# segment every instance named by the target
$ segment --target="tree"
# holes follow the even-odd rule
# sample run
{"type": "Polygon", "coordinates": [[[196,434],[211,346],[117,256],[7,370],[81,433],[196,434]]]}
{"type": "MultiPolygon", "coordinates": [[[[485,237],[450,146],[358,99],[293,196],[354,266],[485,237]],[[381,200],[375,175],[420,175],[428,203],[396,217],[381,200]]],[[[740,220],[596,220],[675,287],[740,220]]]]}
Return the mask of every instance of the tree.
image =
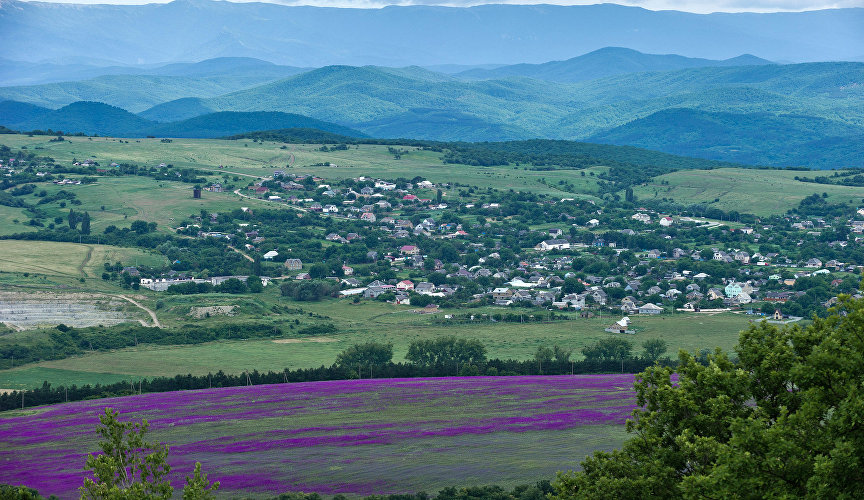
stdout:
{"type": "MultiPolygon", "coordinates": [[[[87,456],[85,469],[93,472],[95,479],[86,478],[80,490],[82,499],[117,500],[166,500],[172,497],[174,489],[166,478],[171,469],[167,462],[168,447],[160,443],[152,443],[145,440],[145,436],[149,430],[149,424],[145,418],[140,424],[135,422],[122,422],[118,420],[119,413],[107,407],[99,417],[101,426],[96,430],[103,439],[99,444],[101,454],[87,456]]],[[[196,464],[193,476],[186,479],[187,484],[182,493],[183,500],[207,500],[215,498],[213,494],[219,487],[219,482],[210,484],[206,474],[202,474],[200,462],[196,464]]]]}
{"type": "Polygon", "coordinates": [[[134,220],[130,226],[130,230],[135,232],[139,234],[146,234],[150,229],[146,221],[138,220],[134,220]]]}
{"type": "Polygon", "coordinates": [[[393,345],[390,343],[385,344],[371,341],[363,344],[356,344],[339,353],[336,360],[336,364],[347,368],[373,366],[385,364],[391,362],[393,355],[393,345]]]}
{"type": "Polygon", "coordinates": [[[602,361],[607,361],[611,360],[620,361],[632,357],[632,344],[628,341],[624,339],[616,337],[609,337],[602,339],[595,343],[585,347],[582,350],[583,354],[587,360],[602,361]]]}
{"type": "Polygon", "coordinates": [[[864,476],[861,472],[864,461],[864,398],[860,387],[864,387],[864,301],[844,296],[826,319],[817,318],[807,327],[780,328],[763,322],[741,333],[735,359],[718,349],[705,357],[704,364],[688,352],[679,352],[679,365],[675,369],[653,365],[640,375],[635,385],[639,407],[626,429],[634,435],[619,451],[595,453],[583,462],[581,471],[560,474],[555,484],[556,499],[610,498],[864,498],[864,476]]]}
{"type": "Polygon", "coordinates": [[[562,294],[580,293],[584,292],[585,286],[576,278],[571,276],[565,279],[562,288],[562,294]]]}
{"type": "Polygon", "coordinates": [[[262,281],[260,277],[255,275],[251,275],[247,279],[246,285],[250,293],[261,293],[264,287],[262,281]]]}
{"type": "Polygon", "coordinates": [[[89,213],[85,211],[81,217],[81,230],[80,228],[81,233],[85,235],[89,235],[91,230],[90,227],[90,218],[89,213]]]}
{"type": "Polygon", "coordinates": [[[664,354],[665,354],[668,348],[667,342],[661,339],[648,339],[641,344],[644,350],[643,357],[653,362],[660,358],[664,354]]]}
{"type": "Polygon", "coordinates": [[[556,344],[552,349],[555,360],[559,363],[565,363],[569,362],[572,354],[572,349],[563,348],[556,344]]]}
{"type": "Polygon", "coordinates": [[[195,468],[192,477],[186,476],[186,482],[187,484],[183,491],[182,496],[182,500],[208,500],[215,499],[215,492],[219,489],[220,483],[217,481],[211,485],[206,474],[201,473],[201,466],[200,462],[196,462],[195,468]]]}
{"type": "Polygon", "coordinates": [[[309,271],[309,274],[312,279],[321,279],[325,278],[329,275],[330,269],[326,264],[322,263],[317,263],[312,265],[309,271]]]}
{"type": "Polygon", "coordinates": [[[74,209],[70,209],[69,213],[67,217],[67,221],[70,228],[71,229],[75,230],[78,224],[79,220],[78,212],[77,214],[74,210],[74,209]]]}
{"type": "Polygon", "coordinates": [[[434,339],[427,339],[415,340],[410,343],[406,359],[420,365],[430,365],[464,364],[469,363],[473,364],[485,362],[486,358],[486,348],[480,341],[473,339],[458,339],[454,336],[447,336],[434,339]]]}
{"type": "Polygon", "coordinates": [[[160,444],[147,442],[144,437],[149,430],[149,425],[146,419],[140,423],[130,422],[120,422],[117,417],[119,413],[107,407],[104,414],[100,415],[100,426],[97,431],[103,440],[99,444],[101,454],[87,456],[85,469],[93,472],[95,479],[86,478],[80,490],[82,499],[114,499],[121,500],[148,499],[169,499],[172,495],[173,489],[165,477],[171,470],[167,462],[168,446],[160,444]]]}

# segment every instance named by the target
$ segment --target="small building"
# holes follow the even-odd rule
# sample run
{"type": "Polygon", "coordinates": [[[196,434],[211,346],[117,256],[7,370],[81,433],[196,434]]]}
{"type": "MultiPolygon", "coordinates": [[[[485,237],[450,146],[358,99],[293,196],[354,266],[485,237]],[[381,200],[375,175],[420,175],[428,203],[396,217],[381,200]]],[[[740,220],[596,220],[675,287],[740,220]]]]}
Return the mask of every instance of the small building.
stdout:
{"type": "Polygon", "coordinates": [[[641,306],[640,306],[638,310],[639,314],[644,314],[655,315],[663,313],[663,308],[656,305],[652,303],[647,303],[641,306]]]}

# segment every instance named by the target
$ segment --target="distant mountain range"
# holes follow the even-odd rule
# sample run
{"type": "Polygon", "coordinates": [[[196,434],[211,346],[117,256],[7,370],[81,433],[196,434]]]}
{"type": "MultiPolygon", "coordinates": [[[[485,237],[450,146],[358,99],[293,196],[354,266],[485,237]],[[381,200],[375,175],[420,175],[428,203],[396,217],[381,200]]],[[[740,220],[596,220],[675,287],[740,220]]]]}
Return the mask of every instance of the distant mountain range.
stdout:
{"type": "Polygon", "coordinates": [[[503,66],[491,69],[472,69],[454,74],[458,77],[473,79],[498,79],[510,77],[522,77],[561,82],[578,82],[631,73],[667,71],[691,68],[708,67],[757,66],[773,63],[770,61],[747,54],[724,60],[714,60],[699,58],[691,58],[673,54],[663,55],[645,54],[632,49],[613,47],[609,47],[563,61],[555,61],[539,64],[520,64],[503,66]]]}
{"type": "Polygon", "coordinates": [[[31,85],[49,83],[88,80],[101,76],[120,75],[178,76],[192,78],[234,77],[235,80],[258,83],[283,78],[303,72],[309,69],[278,65],[258,59],[245,57],[224,57],[211,59],[195,63],[176,63],[156,65],[148,65],[102,66],[94,64],[70,64],[36,63],[17,61],[0,58],[0,86],[31,85]]]}
{"type": "Polygon", "coordinates": [[[629,49],[607,48],[565,61],[534,65],[475,68],[452,75],[417,67],[329,66],[282,77],[279,73],[301,71],[251,59],[224,59],[146,69],[166,74],[108,75],[82,81],[0,88],[0,125],[19,130],[42,129],[133,136],[219,137],[259,130],[303,127],[344,135],[458,141],[495,141],[540,138],[590,141],[635,146],[697,157],[763,165],[864,166],[864,62],[777,64],[748,55],[722,61],[640,53],[629,49]]]}
{"type": "Polygon", "coordinates": [[[169,123],[159,123],[151,121],[117,107],[95,102],[76,102],[57,110],[52,110],[14,101],[0,102],[0,117],[8,128],[26,131],[50,129],[67,133],[78,133],[132,137],[154,136],[161,137],[212,138],[239,134],[251,131],[296,128],[313,129],[349,137],[365,137],[365,134],[349,128],[299,115],[279,112],[217,112],[169,123]]]}
{"type": "Polygon", "coordinates": [[[777,115],[766,113],[736,114],[683,109],[667,109],[588,138],[589,142],[633,146],[680,155],[755,165],[797,165],[815,168],[835,168],[839,166],[864,166],[864,127],[849,125],[821,118],[793,115],[777,115]]]}
{"type": "Polygon", "coordinates": [[[627,47],[647,53],[672,54],[721,60],[749,53],[774,61],[805,62],[847,60],[861,56],[864,45],[864,9],[857,8],[763,14],[745,13],[696,14],[674,11],[656,11],[611,4],[576,6],[532,5],[483,5],[467,8],[424,6],[393,6],[380,9],[347,9],[203,0],[178,0],[165,4],[127,5],[91,5],[5,0],[0,3],[0,46],[5,58],[18,61],[98,65],[102,66],[178,62],[224,57],[251,57],[291,66],[310,67],[339,64],[387,66],[461,64],[466,65],[532,63],[565,59],[607,46],[627,47]]]}

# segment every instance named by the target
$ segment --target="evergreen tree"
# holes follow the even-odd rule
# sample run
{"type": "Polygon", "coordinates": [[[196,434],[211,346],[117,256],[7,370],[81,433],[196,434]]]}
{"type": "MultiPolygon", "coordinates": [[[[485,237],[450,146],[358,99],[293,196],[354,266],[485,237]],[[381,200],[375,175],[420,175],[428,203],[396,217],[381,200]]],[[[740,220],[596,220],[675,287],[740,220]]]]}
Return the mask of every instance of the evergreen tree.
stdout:
{"type": "Polygon", "coordinates": [[[89,213],[85,211],[81,217],[81,227],[80,232],[85,235],[90,235],[90,218],[89,213]]]}

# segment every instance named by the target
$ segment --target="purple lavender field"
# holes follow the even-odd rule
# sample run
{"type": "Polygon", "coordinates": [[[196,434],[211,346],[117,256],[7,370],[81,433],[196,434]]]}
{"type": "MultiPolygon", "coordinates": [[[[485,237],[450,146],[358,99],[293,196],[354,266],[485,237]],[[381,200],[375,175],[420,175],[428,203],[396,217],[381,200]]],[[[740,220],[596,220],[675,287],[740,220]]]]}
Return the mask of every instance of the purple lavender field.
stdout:
{"type": "Polygon", "coordinates": [[[121,412],[121,420],[147,418],[151,424],[150,439],[169,443],[173,485],[178,489],[199,460],[212,480],[221,481],[223,494],[272,494],[293,491],[356,495],[423,491],[433,492],[444,487],[495,483],[506,486],[553,478],[555,471],[572,468],[591,450],[616,448],[624,438],[623,424],[635,406],[632,375],[589,375],[579,376],[439,378],[431,379],[390,379],[286,384],[153,394],[71,403],[0,415],[0,483],[23,484],[62,498],[74,498],[83,480],[86,453],[96,451],[98,415],[108,406],[121,412]]]}

